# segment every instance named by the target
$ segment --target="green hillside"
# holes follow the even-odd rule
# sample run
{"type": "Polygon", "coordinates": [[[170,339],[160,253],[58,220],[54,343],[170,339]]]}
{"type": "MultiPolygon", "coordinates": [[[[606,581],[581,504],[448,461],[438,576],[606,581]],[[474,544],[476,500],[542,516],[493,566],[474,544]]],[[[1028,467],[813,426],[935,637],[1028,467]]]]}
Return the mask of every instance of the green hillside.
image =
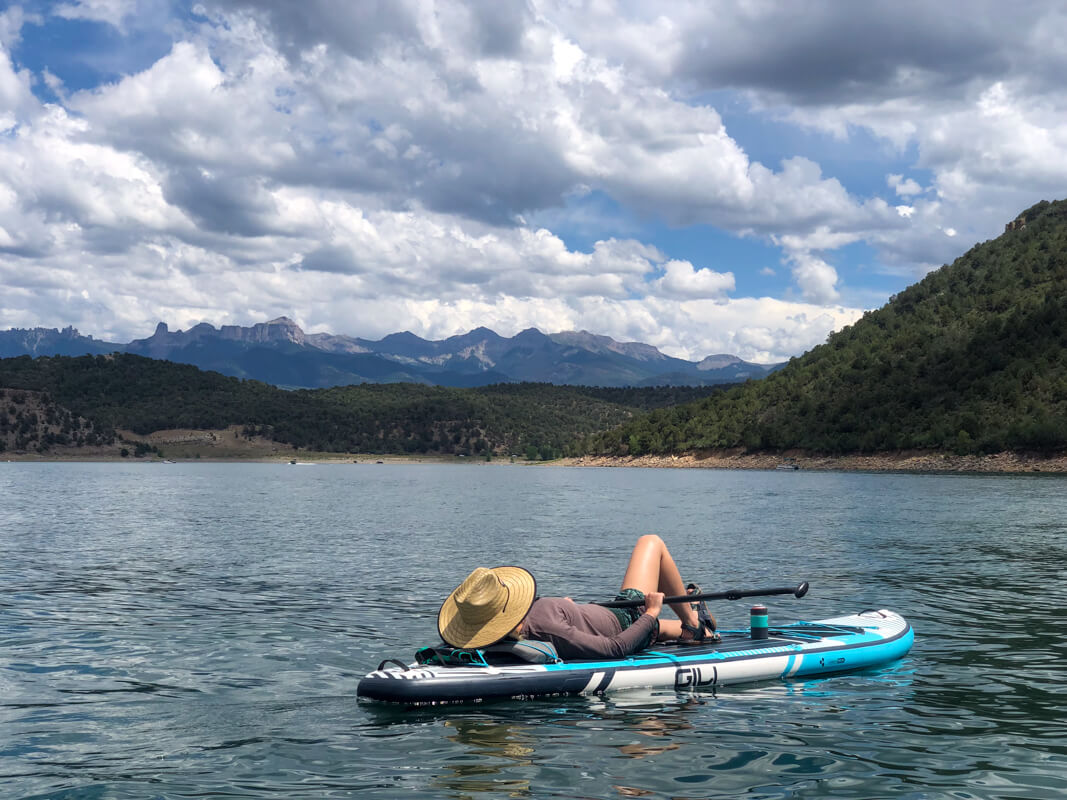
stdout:
{"type": "Polygon", "coordinates": [[[753,450],[801,449],[832,454],[923,449],[965,454],[1028,450],[1050,452],[1067,448],[1067,201],[1041,202],[1022,214],[1026,226],[979,245],[890,300],[773,375],[692,404],[660,410],[584,442],[585,452],[634,455],[704,449],[744,447],[753,450]]]}
{"type": "Polygon", "coordinates": [[[13,389],[7,390],[0,388],[0,452],[33,450],[43,452],[58,446],[93,447],[112,444],[115,439],[115,431],[94,425],[91,421],[73,414],[58,404],[46,393],[13,389]]]}
{"type": "MultiPolygon", "coordinates": [[[[20,358],[0,359],[0,387],[46,393],[59,406],[93,423],[96,430],[125,429],[141,435],[165,429],[222,429],[232,425],[243,426],[247,436],[259,435],[301,448],[327,452],[430,453],[475,455],[516,453],[544,459],[571,452],[580,438],[615,426],[648,409],[703,397],[720,389],[712,387],[665,387],[642,389],[604,389],[533,384],[507,384],[471,389],[462,389],[409,384],[371,384],[316,390],[287,391],[259,382],[228,377],[191,366],[126,354],[106,356],[20,358]]],[[[43,437],[24,432],[22,442],[29,447],[47,447],[43,437]]],[[[28,427],[23,414],[16,423],[13,411],[10,424],[28,427]]],[[[77,444],[65,439],[57,444],[77,444]]]]}

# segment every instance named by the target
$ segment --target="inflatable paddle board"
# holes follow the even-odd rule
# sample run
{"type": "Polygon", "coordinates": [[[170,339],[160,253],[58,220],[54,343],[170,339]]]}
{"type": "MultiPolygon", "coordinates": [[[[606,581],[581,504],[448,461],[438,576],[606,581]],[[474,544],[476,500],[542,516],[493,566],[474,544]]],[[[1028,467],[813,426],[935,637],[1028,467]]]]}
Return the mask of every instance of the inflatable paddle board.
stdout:
{"type": "Polygon", "coordinates": [[[658,643],[654,648],[614,660],[564,662],[550,659],[545,663],[518,663],[515,657],[504,658],[474,650],[477,663],[452,664],[384,662],[360,680],[356,695],[370,700],[409,704],[427,704],[599,693],[632,688],[674,687],[679,690],[696,690],[776,679],[807,678],[880,665],[902,658],[912,646],[914,633],[907,621],[897,613],[886,610],[869,610],[851,615],[770,627],[766,638],[754,639],[749,629],[720,631],[723,641],[711,644],[658,643]]]}

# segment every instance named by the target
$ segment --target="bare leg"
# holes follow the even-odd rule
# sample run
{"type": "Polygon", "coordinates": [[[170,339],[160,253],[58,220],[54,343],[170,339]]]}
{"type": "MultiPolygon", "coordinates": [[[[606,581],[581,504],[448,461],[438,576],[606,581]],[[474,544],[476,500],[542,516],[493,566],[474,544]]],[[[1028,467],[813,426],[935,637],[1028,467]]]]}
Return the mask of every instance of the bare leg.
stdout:
{"type": "MultiPolygon", "coordinates": [[[[680,596],[686,594],[685,586],[678,569],[663,540],[657,535],[651,534],[640,537],[633,550],[622,584],[622,589],[631,588],[644,592],[659,591],[668,596],[680,596]]],[[[680,621],[660,619],[660,639],[676,639],[681,635],[683,622],[694,627],[700,626],[697,614],[688,603],[675,603],[670,605],[680,621]]]]}

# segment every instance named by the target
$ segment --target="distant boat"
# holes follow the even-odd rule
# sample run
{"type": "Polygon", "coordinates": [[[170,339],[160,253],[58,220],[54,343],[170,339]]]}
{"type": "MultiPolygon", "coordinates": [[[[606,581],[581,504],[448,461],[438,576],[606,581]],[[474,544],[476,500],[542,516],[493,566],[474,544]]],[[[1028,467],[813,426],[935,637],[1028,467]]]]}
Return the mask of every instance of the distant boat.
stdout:
{"type": "Polygon", "coordinates": [[[799,470],[799,466],[791,460],[788,460],[775,466],[775,469],[783,471],[795,471],[799,470]]]}

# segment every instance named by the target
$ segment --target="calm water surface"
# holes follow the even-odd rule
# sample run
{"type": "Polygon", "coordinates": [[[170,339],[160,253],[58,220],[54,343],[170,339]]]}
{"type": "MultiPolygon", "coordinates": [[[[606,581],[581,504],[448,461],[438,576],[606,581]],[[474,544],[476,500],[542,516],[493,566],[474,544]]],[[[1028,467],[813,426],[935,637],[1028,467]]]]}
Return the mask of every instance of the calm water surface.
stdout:
{"type": "MultiPolygon", "coordinates": [[[[1067,479],[1035,476],[990,477],[406,465],[0,464],[0,798],[414,797],[705,798],[1061,798],[1067,795],[1067,479]],[[407,710],[355,701],[356,682],[386,656],[410,659],[416,647],[436,640],[435,615],[443,597],[476,565],[520,563],[537,574],[540,592],[591,600],[614,595],[634,539],[647,531],[664,535],[688,579],[709,589],[812,582],[808,598],[769,598],[772,620],[783,622],[883,606],[901,611],[917,629],[916,647],[904,661],[866,673],[698,693],[647,691],[588,698],[407,710]]],[[[745,625],[744,601],[712,607],[725,628],[745,625]]]]}

